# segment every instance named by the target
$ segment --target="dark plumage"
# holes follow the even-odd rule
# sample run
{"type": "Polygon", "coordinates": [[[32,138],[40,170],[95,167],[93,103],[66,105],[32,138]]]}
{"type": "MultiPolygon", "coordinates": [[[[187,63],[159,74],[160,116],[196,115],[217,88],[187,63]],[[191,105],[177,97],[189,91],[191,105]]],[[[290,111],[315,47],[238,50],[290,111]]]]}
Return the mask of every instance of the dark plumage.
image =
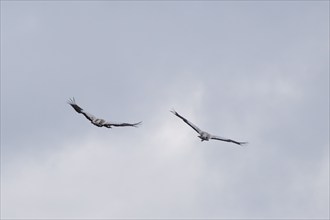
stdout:
{"type": "Polygon", "coordinates": [[[112,126],[119,127],[127,126],[136,127],[142,123],[142,121],[137,123],[121,123],[107,122],[106,120],[97,118],[93,115],[85,111],[79,106],[76,103],[74,98],[68,100],[68,104],[72,106],[76,112],[77,112],[84,115],[90,122],[96,126],[100,127],[104,127],[111,128],[112,126]]]}

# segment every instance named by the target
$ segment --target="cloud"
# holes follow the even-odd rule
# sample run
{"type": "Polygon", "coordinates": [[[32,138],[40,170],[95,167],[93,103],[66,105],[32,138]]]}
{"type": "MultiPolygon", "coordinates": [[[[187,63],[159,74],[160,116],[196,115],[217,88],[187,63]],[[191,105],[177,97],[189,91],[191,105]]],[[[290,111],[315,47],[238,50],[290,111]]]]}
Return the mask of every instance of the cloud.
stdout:
{"type": "Polygon", "coordinates": [[[240,3],[226,4],[219,2],[188,2],[136,3],[100,2],[93,4],[78,1],[72,4],[40,3],[4,2],[2,6],[3,14],[1,60],[1,127],[1,217],[6,218],[260,218],[329,218],[329,114],[328,16],[327,3],[282,3],[249,3],[243,7],[240,3]],[[108,120],[133,122],[143,120],[141,128],[96,128],[64,102],[73,95],[85,110],[108,120]],[[204,130],[211,133],[251,143],[245,148],[218,141],[200,142],[195,131],[169,112],[172,107],[204,130]]]}
{"type": "Polygon", "coordinates": [[[100,139],[100,136],[89,137],[73,141],[44,154],[40,157],[30,154],[19,155],[12,167],[6,169],[4,182],[2,182],[4,198],[9,198],[3,203],[4,211],[3,215],[12,218],[66,218],[76,217],[81,218],[92,217],[107,218],[153,217],[166,216],[170,213],[175,216],[182,214],[182,208],[186,214],[192,205],[196,183],[201,171],[199,153],[192,150],[188,143],[189,139],[169,133],[166,125],[154,132],[154,136],[145,140],[141,140],[137,137],[128,143],[124,140],[100,139]],[[141,145],[137,142],[148,142],[149,145],[141,145]],[[10,169],[15,175],[7,174],[10,169]],[[173,140],[167,144],[164,139],[173,140]],[[15,201],[20,201],[19,205],[15,201]]]}

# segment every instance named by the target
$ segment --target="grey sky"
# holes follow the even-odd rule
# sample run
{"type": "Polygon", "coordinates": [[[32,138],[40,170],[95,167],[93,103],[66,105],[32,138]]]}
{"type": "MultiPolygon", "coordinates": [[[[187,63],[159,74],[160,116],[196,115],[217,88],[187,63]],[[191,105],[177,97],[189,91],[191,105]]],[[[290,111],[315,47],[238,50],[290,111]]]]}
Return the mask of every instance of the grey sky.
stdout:
{"type": "Polygon", "coordinates": [[[69,1],[1,1],[1,218],[244,218],[329,218],[329,1],[207,1],[168,1],[164,2],[132,1],[69,1]],[[65,103],[73,95],[80,106],[98,117],[121,122],[144,121],[140,128],[96,128],[65,103]],[[219,141],[200,142],[196,132],[169,112],[172,107],[202,129],[221,136],[251,142],[246,148],[219,141]]]}

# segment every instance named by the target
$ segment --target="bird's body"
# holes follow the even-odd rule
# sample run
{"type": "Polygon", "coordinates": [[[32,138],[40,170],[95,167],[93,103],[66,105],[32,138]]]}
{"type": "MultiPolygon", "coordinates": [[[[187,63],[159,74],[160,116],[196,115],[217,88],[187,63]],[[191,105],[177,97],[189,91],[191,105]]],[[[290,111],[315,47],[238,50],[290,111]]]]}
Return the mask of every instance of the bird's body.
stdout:
{"type": "Polygon", "coordinates": [[[110,128],[113,126],[117,127],[130,126],[135,127],[141,124],[143,122],[133,123],[119,123],[109,122],[103,119],[97,118],[93,115],[85,111],[79,106],[76,103],[74,98],[73,98],[68,101],[68,102],[75,110],[77,112],[84,115],[92,124],[98,127],[105,127],[110,128]]]}
{"type": "Polygon", "coordinates": [[[211,136],[209,133],[202,131],[198,137],[202,140],[200,141],[210,141],[208,140],[212,137],[211,136]]]}
{"type": "Polygon", "coordinates": [[[99,127],[102,127],[106,125],[106,121],[103,119],[96,119],[92,121],[91,122],[91,123],[99,127]]]}
{"type": "Polygon", "coordinates": [[[239,145],[243,145],[248,143],[246,142],[241,142],[235,141],[231,139],[223,138],[218,136],[212,135],[207,132],[203,131],[191,122],[189,121],[174,110],[170,111],[175,115],[181,119],[196,131],[199,135],[198,137],[202,140],[200,141],[208,141],[211,139],[217,140],[234,143],[239,145]]]}

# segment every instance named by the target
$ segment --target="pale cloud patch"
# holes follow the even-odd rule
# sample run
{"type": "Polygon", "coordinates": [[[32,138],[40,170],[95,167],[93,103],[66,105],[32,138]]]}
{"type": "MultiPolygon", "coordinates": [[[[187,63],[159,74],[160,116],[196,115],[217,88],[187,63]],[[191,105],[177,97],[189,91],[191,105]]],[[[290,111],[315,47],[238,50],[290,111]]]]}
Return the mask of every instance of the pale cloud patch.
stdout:
{"type": "Polygon", "coordinates": [[[100,139],[100,136],[94,136],[72,141],[44,154],[42,159],[30,154],[19,155],[14,168],[6,172],[15,172],[2,181],[4,202],[3,207],[5,211],[2,215],[6,218],[68,218],[72,217],[79,218],[116,218],[174,216],[181,216],[194,206],[194,197],[199,178],[201,174],[202,162],[198,151],[194,150],[186,139],[167,133],[168,128],[166,124],[153,132],[157,134],[146,141],[152,144],[148,146],[141,146],[117,140],[114,142],[107,138],[100,139]],[[165,137],[173,140],[169,143],[163,141],[165,137]]]}

